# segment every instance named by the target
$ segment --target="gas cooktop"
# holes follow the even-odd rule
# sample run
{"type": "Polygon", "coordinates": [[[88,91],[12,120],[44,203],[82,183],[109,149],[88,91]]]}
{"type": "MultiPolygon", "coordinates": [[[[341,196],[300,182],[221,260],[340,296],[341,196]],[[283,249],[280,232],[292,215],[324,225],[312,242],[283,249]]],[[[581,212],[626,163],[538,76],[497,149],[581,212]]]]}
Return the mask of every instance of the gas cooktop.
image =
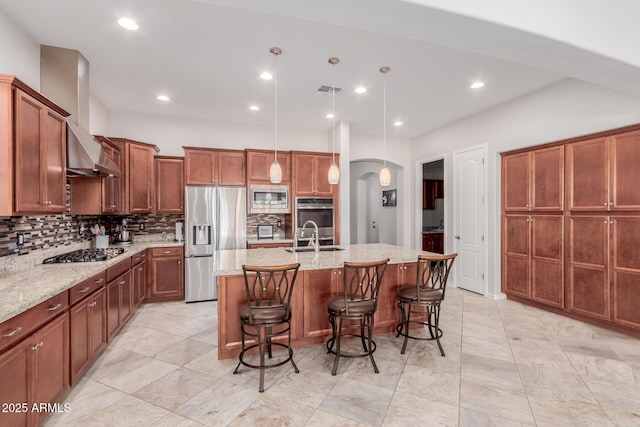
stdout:
{"type": "Polygon", "coordinates": [[[104,249],[85,249],[77,250],[48,258],[43,261],[43,264],[65,263],[86,262],[104,261],[115,257],[125,252],[125,248],[108,248],[104,249]]]}

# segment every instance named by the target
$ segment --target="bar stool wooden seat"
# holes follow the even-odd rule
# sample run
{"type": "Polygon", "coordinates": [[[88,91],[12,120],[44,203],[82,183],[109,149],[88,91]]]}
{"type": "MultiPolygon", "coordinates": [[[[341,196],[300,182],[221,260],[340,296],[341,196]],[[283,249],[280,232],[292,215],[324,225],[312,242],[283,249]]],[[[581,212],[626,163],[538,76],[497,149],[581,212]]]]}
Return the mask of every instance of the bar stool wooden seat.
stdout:
{"type": "Polygon", "coordinates": [[[264,373],[266,369],[273,368],[280,366],[290,361],[296,373],[300,373],[293,359],[293,351],[291,347],[291,297],[300,264],[292,264],[276,266],[255,266],[243,265],[244,278],[247,303],[240,308],[242,350],[239,356],[239,362],[233,373],[237,375],[240,365],[260,370],[259,392],[264,392],[264,373]],[[270,360],[273,356],[272,351],[273,345],[285,348],[289,354],[283,359],[279,359],[276,363],[266,364],[265,359],[266,354],[270,360]],[[258,347],[259,359],[259,364],[250,363],[246,360],[247,352],[258,347]],[[280,340],[275,343],[274,338],[287,335],[287,341],[280,340]],[[247,346],[247,337],[256,342],[247,346]]]}
{"type": "Polygon", "coordinates": [[[404,338],[401,354],[405,354],[408,338],[424,340],[436,340],[442,357],[446,356],[439,340],[443,333],[439,325],[440,304],[444,299],[448,277],[457,254],[444,255],[419,255],[416,281],[414,285],[400,288],[398,292],[398,305],[402,314],[402,321],[396,327],[398,338],[401,334],[404,338]],[[419,337],[415,335],[410,335],[410,323],[424,325],[429,331],[429,337],[419,337]]]}
{"type": "Polygon", "coordinates": [[[327,302],[329,320],[332,326],[332,336],[327,343],[327,353],[334,353],[335,357],[332,375],[336,375],[338,365],[340,357],[369,357],[376,373],[380,373],[373,357],[376,345],[372,338],[374,323],[374,315],[377,309],[380,286],[389,258],[377,261],[369,262],[345,262],[343,269],[343,279],[344,293],[330,298],[327,302]],[[364,351],[356,353],[349,353],[341,350],[341,339],[345,336],[359,337],[364,351]]]}

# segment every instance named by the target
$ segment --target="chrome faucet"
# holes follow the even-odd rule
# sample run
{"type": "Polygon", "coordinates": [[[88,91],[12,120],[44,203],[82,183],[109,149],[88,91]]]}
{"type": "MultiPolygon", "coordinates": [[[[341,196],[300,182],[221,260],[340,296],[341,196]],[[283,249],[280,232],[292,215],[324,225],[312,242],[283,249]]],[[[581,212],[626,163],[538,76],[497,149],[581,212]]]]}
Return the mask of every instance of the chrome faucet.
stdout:
{"type": "Polygon", "coordinates": [[[314,227],[315,229],[315,233],[313,237],[312,235],[312,240],[314,236],[315,238],[315,242],[313,243],[313,247],[316,253],[320,252],[319,251],[319,237],[318,235],[319,233],[317,224],[313,220],[309,220],[304,223],[300,234],[300,238],[304,236],[304,231],[307,225],[307,224],[311,223],[314,227]]]}

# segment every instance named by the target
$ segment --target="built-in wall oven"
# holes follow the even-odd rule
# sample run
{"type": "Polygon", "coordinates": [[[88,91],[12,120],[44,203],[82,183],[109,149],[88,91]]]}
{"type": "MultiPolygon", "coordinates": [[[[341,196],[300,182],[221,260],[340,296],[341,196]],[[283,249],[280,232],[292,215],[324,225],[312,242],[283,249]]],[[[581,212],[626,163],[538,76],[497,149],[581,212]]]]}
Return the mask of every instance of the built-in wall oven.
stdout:
{"type": "Polygon", "coordinates": [[[304,235],[302,235],[302,229],[305,223],[310,220],[315,222],[318,227],[319,245],[333,245],[335,240],[335,210],[333,198],[320,198],[316,197],[312,198],[297,197],[295,207],[295,234],[298,246],[304,246],[308,244],[315,231],[314,227],[309,224],[305,229],[304,235]]]}

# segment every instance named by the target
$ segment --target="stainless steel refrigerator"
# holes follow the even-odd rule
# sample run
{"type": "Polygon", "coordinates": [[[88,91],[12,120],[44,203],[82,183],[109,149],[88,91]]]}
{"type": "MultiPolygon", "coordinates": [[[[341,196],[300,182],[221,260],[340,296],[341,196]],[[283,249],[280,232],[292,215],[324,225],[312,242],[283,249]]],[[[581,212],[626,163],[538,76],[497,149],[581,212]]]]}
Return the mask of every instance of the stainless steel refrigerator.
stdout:
{"type": "Polygon", "coordinates": [[[214,251],[221,250],[246,248],[246,189],[238,187],[195,187],[187,186],[185,190],[185,226],[184,230],[185,240],[185,298],[186,302],[217,300],[217,278],[213,276],[214,262],[214,251]]]}

